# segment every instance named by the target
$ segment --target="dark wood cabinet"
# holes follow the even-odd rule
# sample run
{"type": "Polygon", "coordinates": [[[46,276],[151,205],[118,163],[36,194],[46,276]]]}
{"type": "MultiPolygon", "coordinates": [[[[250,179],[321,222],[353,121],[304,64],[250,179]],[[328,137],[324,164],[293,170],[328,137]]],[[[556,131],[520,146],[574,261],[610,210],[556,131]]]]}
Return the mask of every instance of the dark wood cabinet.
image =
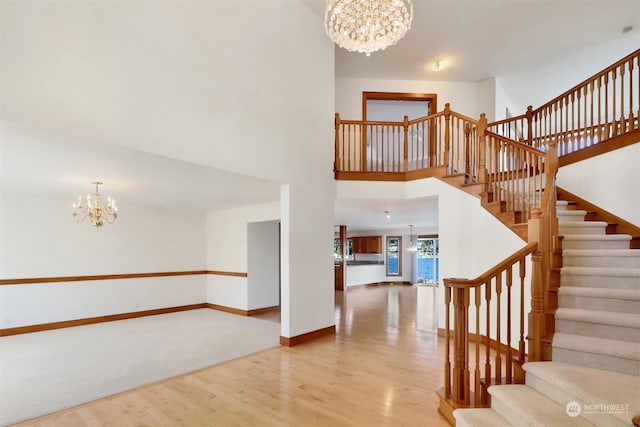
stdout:
{"type": "Polygon", "coordinates": [[[382,236],[358,236],[351,238],[352,242],[353,254],[382,254],[382,236]]]}

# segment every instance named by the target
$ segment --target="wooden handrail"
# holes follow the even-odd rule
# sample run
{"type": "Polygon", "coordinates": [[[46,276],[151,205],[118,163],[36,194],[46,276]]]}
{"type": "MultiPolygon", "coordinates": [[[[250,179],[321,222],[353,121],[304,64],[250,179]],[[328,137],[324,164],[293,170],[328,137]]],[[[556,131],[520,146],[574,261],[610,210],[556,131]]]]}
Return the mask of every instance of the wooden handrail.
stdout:
{"type": "Polygon", "coordinates": [[[488,130],[487,129],[486,134],[505,143],[519,148],[530,153],[544,157],[545,156],[545,152],[526,144],[510,139],[498,134],[488,130]]]}
{"type": "Polygon", "coordinates": [[[570,89],[548,102],[533,110],[534,113],[537,113],[546,108],[554,104],[560,99],[564,98],[570,95],[578,90],[587,86],[592,82],[598,79],[603,77],[621,65],[630,61],[635,58],[640,57],[640,48],[599,72],[592,76],[579,83],[570,89]]]}
{"type": "Polygon", "coordinates": [[[521,249],[514,253],[479,276],[473,279],[446,278],[444,281],[445,286],[456,288],[474,288],[483,285],[488,280],[515,263],[524,256],[530,255],[537,249],[538,243],[536,242],[530,242],[521,249]]]}
{"type": "Polygon", "coordinates": [[[640,129],[640,102],[637,92],[640,85],[640,48],[534,110],[530,105],[525,114],[489,124],[489,130],[504,134],[513,139],[519,139],[535,147],[545,149],[552,141],[558,145],[558,152],[560,156],[572,155],[578,151],[586,150],[596,145],[640,129]]]}
{"type": "Polygon", "coordinates": [[[442,111],[426,116],[417,118],[409,121],[408,124],[411,125],[429,120],[435,118],[440,117],[444,115],[444,111],[442,111]]]}

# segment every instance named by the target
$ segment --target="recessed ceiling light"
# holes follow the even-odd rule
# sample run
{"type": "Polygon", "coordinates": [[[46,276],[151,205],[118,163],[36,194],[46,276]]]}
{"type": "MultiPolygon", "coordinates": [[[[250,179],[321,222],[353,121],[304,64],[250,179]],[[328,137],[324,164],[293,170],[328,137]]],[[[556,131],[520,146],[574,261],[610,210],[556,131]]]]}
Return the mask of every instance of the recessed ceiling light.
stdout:
{"type": "Polygon", "coordinates": [[[386,219],[390,219],[391,217],[390,211],[384,211],[385,217],[386,219]]]}
{"type": "Polygon", "coordinates": [[[445,61],[443,60],[438,60],[433,64],[432,69],[437,72],[443,70],[445,67],[445,61]]]}
{"type": "Polygon", "coordinates": [[[623,27],[622,33],[625,34],[626,34],[632,31],[633,30],[633,26],[631,25],[632,26],[628,26],[624,28],[623,27]]]}

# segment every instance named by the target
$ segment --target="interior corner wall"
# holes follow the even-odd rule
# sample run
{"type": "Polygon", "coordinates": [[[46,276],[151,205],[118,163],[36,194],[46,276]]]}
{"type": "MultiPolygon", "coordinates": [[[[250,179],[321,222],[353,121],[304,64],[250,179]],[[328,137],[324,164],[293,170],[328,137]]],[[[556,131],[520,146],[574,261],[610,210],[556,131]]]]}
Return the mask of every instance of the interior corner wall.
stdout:
{"type": "MultiPolygon", "coordinates": [[[[248,273],[248,223],[280,219],[280,207],[279,202],[269,203],[208,212],[206,216],[206,270],[230,273],[248,273]]],[[[244,310],[249,310],[248,290],[247,277],[219,274],[208,274],[206,280],[207,284],[206,299],[208,303],[244,310]]]]}
{"type": "Polygon", "coordinates": [[[635,144],[610,152],[559,168],[556,185],[640,227],[640,142],[635,144]]]}
{"type": "Polygon", "coordinates": [[[496,85],[495,78],[490,78],[488,79],[477,82],[477,95],[476,100],[477,104],[476,109],[479,113],[485,113],[488,124],[496,120],[496,85]]]}
{"type": "Polygon", "coordinates": [[[480,113],[478,102],[478,87],[476,83],[460,82],[426,81],[369,79],[347,78],[336,78],[335,93],[335,111],[340,114],[341,118],[347,120],[362,120],[362,91],[400,92],[437,93],[437,111],[443,111],[445,103],[449,103],[452,110],[473,118],[478,118],[480,113]]]}
{"type": "MultiPolygon", "coordinates": [[[[148,273],[203,270],[205,262],[204,253],[205,214],[200,212],[128,205],[120,205],[120,215],[115,223],[105,225],[98,231],[87,222],[77,223],[71,217],[68,198],[11,194],[4,192],[1,197],[0,210],[0,278],[5,279],[148,273]]],[[[205,279],[203,275],[178,276],[12,285],[0,286],[0,327],[5,328],[202,303],[205,298],[205,279]]]]}

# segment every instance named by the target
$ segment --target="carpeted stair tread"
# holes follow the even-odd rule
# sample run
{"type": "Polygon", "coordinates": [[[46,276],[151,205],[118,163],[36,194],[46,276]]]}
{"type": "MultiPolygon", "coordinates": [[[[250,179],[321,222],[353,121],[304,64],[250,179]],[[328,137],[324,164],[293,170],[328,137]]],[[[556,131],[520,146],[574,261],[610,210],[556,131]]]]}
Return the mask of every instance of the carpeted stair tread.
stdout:
{"type": "Polygon", "coordinates": [[[578,417],[573,418],[568,416],[564,407],[543,395],[532,388],[525,385],[501,385],[489,387],[488,391],[491,395],[492,409],[508,422],[515,426],[534,426],[539,427],[560,425],[569,427],[578,426],[592,426],[593,424],[582,418],[578,417]]]}
{"type": "Polygon", "coordinates": [[[640,289],[601,288],[597,287],[565,286],[561,286],[558,290],[558,307],[589,310],[636,314],[640,313],[640,289]]]}
{"type": "Polygon", "coordinates": [[[552,344],[554,348],[558,347],[571,350],[585,352],[593,354],[600,354],[615,357],[633,360],[640,362],[640,344],[627,341],[613,340],[595,337],[561,333],[555,332],[552,344]]]}
{"type": "MultiPolygon", "coordinates": [[[[571,275],[579,275],[600,276],[607,277],[605,276],[623,277],[636,278],[640,280],[640,268],[618,268],[596,267],[570,267],[568,266],[561,269],[562,274],[571,275]]],[[[637,286],[640,287],[640,282],[637,286]]]]}
{"type": "Polygon", "coordinates": [[[601,370],[557,362],[531,362],[523,365],[527,375],[527,384],[532,384],[539,392],[541,388],[548,386],[558,391],[554,396],[546,395],[561,405],[574,401],[580,404],[629,404],[628,411],[623,413],[601,414],[591,417],[587,414],[580,415],[591,420],[598,419],[597,425],[614,425],[615,421],[621,425],[630,425],[631,417],[640,413],[640,377],[616,372],[601,370]],[[611,421],[606,423],[601,420],[611,421]]]}
{"type": "Polygon", "coordinates": [[[636,289],[620,289],[585,287],[571,286],[563,287],[561,286],[558,291],[558,295],[564,295],[581,296],[595,298],[618,299],[640,301],[640,288],[636,289]]]}
{"type": "Polygon", "coordinates": [[[587,310],[568,308],[557,308],[555,316],[556,320],[566,320],[578,322],[607,325],[631,328],[640,328],[640,314],[622,313],[609,312],[603,311],[587,310]]]}
{"type": "Polygon", "coordinates": [[[453,414],[456,420],[456,427],[512,427],[512,424],[509,423],[497,413],[490,408],[470,408],[468,409],[458,409],[454,410],[453,414]]]}
{"type": "Polygon", "coordinates": [[[576,234],[595,234],[606,235],[607,223],[602,222],[582,221],[558,221],[558,229],[559,235],[564,236],[576,234]]]}
{"type": "Polygon", "coordinates": [[[604,234],[606,235],[599,234],[595,234],[591,235],[587,234],[571,234],[563,237],[563,240],[605,240],[626,241],[630,241],[632,237],[626,234],[604,234]]]}
{"type": "Polygon", "coordinates": [[[640,250],[634,249],[567,249],[562,251],[563,265],[570,267],[591,267],[614,268],[640,268],[640,250]]]}
{"type": "Polygon", "coordinates": [[[559,221],[583,221],[587,211],[583,210],[558,210],[556,213],[559,221]]]}
{"type": "Polygon", "coordinates": [[[610,256],[623,257],[640,257],[640,250],[634,249],[569,249],[563,251],[563,256],[573,256],[596,257],[610,256]]]}

